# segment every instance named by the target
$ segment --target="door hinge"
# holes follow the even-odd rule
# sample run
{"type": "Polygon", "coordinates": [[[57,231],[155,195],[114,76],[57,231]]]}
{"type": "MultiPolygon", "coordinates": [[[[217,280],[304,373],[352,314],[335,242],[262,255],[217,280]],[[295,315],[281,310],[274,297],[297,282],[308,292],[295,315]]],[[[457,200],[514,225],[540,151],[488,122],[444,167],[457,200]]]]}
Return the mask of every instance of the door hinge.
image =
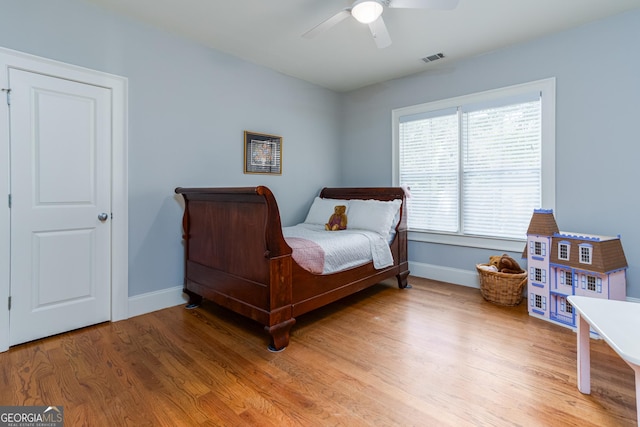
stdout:
{"type": "Polygon", "coordinates": [[[0,89],[2,92],[6,92],[7,104],[8,105],[10,106],[10,97],[11,89],[9,88],[4,88],[0,89]]]}
{"type": "Polygon", "coordinates": [[[8,194],[8,207],[11,208],[12,201],[11,198],[11,194],[8,194]]]}
{"type": "Polygon", "coordinates": [[[11,296],[9,296],[8,299],[8,310],[11,310],[11,296]]]}

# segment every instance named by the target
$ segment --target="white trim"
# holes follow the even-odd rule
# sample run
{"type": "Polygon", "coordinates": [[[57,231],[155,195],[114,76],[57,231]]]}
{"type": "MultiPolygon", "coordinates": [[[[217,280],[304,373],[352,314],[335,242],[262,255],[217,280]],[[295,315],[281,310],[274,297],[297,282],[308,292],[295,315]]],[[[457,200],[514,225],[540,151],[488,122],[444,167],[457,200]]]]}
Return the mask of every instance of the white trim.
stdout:
{"type": "MultiPolygon", "coordinates": [[[[14,68],[42,73],[108,88],[112,91],[112,136],[112,207],[113,221],[112,226],[111,317],[112,321],[128,318],[128,183],[127,169],[128,137],[127,125],[128,82],[126,78],[48,59],[0,47],[0,88],[5,87],[8,81],[8,68],[14,68]]],[[[0,257],[3,261],[0,265],[0,352],[9,349],[10,317],[7,303],[10,292],[10,267],[6,261],[10,259],[10,231],[9,208],[3,199],[7,196],[0,191],[0,257]]],[[[5,172],[0,175],[0,187],[7,195],[10,189],[9,176],[9,112],[4,99],[0,99],[0,166],[5,172]]]]}
{"type": "Polygon", "coordinates": [[[128,275],[129,271],[128,264],[128,119],[128,81],[125,77],[114,80],[112,105],[114,106],[113,114],[112,167],[112,266],[111,270],[112,282],[111,311],[111,320],[116,321],[128,318],[128,275]]]}
{"type": "Polygon", "coordinates": [[[442,244],[475,248],[490,249],[505,252],[512,252],[521,253],[527,245],[527,240],[521,240],[489,239],[491,238],[468,236],[452,235],[432,233],[427,233],[416,231],[408,231],[408,241],[413,241],[442,244]]]}
{"type": "Polygon", "coordinates": [[[410,261],[409,264],[410,275],[412,276],[424,278],[473,288],[480,288],[478,273],[475,269],[473,271],[441,266],[430,264],[410,261]]]}
{"type": "MultiPolygon", "coordinates": [[[[10,211],[8,203],[8,197],[10,190],[9,179],[10,175],[10,171],[8,166],[10,162],[9,149],[9,111],[5,96],[7,92],[0,92],[0,213],[0,351],[4,351],[8,349],[9,345],[9,319],[8,300],[10,293],[10,267],[9,263],[10,255],[10,211]]],[[[8,76],[8,72],[2,52],[0,50],[0,89],[7,89],[8,76]]]]}
{"type": "MultiPolygon", "coordinates": [[[[410,275],[416,277],[434,280],[457,285],[475,288],[480,288],[478,274],[476,270],[469,270],[446,267],[430,264],[410,261],[409,264],[410,275]]],[[[625,301],[640,303],[640,298],[636,298],[627,296],[625,301]]],[[[530,313],[531,316],[536,317],[558,324],[558,323],[547,318],[530,313]]],[[[527,296],[527,287],[524,291],[527,296]]]]}
{"type": "Polygon", "coordinates": [[[129,317],[133,317],[175,306],[185,304],[188,302],[188,297],[183,292],[183,285],[135,296],[129,298],[129,317]]]}

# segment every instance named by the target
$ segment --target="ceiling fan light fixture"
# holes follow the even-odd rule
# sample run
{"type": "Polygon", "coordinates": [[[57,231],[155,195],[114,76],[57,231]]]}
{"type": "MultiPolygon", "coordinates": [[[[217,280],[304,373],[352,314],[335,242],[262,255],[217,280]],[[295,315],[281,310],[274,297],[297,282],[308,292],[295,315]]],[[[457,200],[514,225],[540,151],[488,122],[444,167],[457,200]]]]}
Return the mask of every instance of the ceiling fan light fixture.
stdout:
{"type": "Polygon", "coordinates": [[[353,5],[351,11],[352,16],[358,21],[364,24],[368,24],[374,21],[380,17],[383,11],[383,7],[381,3],[375,0],[357,0],[353,5]]]}

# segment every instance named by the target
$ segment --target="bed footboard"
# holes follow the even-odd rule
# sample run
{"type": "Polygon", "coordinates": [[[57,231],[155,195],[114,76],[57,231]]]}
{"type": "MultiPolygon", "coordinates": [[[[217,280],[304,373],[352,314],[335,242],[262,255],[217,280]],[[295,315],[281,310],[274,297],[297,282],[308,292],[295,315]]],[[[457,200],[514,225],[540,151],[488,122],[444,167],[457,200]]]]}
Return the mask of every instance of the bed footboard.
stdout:
{"type": "Polygon", "coordinates": [[[291,302],[291,249],[284,240],[278,207],[272,192],[265,186],[247,188],[177,188],[175,192],[184,196],[185,208],[183,219],[183,237],[185,249],[185,271],[184,290],[190,297],[190,303],[197,303],[203,297],[240,314],[260,322],[271,335],[276,350],[288,345],[290,327],[296,322],[292,317],[291,302]]]}

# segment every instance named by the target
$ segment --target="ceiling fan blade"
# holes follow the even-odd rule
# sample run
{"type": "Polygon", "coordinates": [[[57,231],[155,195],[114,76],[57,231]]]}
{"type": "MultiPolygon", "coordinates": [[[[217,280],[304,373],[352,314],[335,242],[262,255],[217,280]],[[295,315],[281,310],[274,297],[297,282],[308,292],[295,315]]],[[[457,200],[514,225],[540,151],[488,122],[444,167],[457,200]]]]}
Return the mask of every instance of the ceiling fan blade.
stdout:
{"type": "Polygon", "coordinates": [[[381,16],[374,21],[368,24],[377,46],[379,49],[385,48],[392,44],[392,42],[386,26],[381,16]]]}
{"type": "Polygon", "coordinates": [[[303,38],[308,38],[308,39],[316,37],[320,33],[324,32],[338,23],[350,16],[351,16],[350,7],[339,12],[334,15],[311,29],[302,35],[303,38]]]}
{"type": "Polygon", "coordinates": [[[391,0],[388,6],[390,8],[402,8],[425,9],[431,9],[450,10],[454,9],[458,6],[459,0],[391,0]]]}

